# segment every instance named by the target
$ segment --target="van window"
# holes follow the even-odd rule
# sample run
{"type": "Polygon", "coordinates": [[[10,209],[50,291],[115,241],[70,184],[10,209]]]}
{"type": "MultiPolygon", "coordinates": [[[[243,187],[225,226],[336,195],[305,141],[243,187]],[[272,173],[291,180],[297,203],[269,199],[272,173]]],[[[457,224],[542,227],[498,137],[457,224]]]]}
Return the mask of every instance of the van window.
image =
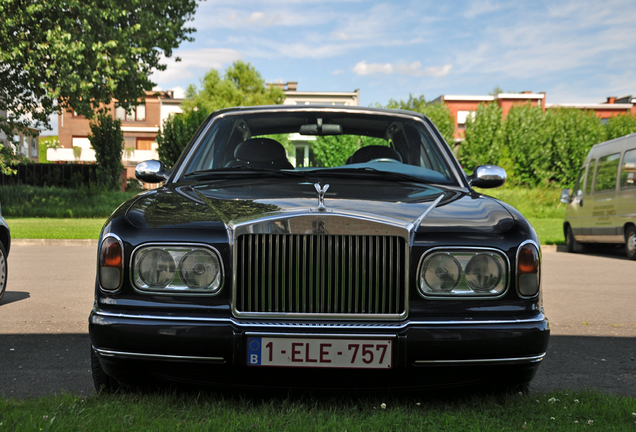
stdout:
{"type": "Polygon", "coordinates": [[[572,192],[575,196],[582,187],[582,182],[584,179],[585,171],[586,167],[582,167],[577,178],[575,185],[572,192]]]}
{"type": "Polygon", "coordinates": [[[588,167],[586,179],[586,195],[590,195],[592,191],[592,180],[595,168],[596,162],[596,160],[592,160],[588,167]]]}
{"type": "Polygon", "coordinates": [[[636,173],[636,149],[630,150],[625,153],[622,166],[621,175],[621,188],[627,188],[636,187],[635,179],[636,173]]]}
{"type": "Polygon", "coordinates": [[[596,177],[594,187],[594,191],[597,192],[615,190],[617,178],[620,156],[619,152],[611,155],[605,156],[599,159],[596,177]]]}

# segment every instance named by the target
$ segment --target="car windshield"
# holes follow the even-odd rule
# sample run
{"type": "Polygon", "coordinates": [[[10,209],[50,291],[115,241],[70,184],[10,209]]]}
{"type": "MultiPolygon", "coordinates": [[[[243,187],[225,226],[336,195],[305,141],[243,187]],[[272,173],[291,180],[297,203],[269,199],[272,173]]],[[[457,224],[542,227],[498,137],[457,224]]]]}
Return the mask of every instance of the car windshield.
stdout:
{"type": "Polygon", "coordinates": [[[379,175],[446,185],[456,185],[457,181],[446,157],[424,122],[414,117],[396,115],[318,110],[302,111],[256,111],[252,113],[239,112],[221,116],[215,119],[183,165],[180,177],[182,181],[214,176],[225,176],[248,175],[252,173],[276,175],[339,176],[379,175]]]}

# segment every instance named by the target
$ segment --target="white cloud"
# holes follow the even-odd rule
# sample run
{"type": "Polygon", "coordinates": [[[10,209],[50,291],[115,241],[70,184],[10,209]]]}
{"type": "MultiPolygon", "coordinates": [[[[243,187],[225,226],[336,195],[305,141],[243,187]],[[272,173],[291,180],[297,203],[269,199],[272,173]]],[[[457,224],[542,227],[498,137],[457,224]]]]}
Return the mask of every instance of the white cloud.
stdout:
{"type": "Polygon", "coordinates": [[[342,69],[337,69],[332,72],[332,75],[340,75],[345,73],[346,72],[342,69]]]}
{"type": "Polygon", "coordinates": [[[474,0],[466,10],[463,15],[465,18],[472,19],[480,15],[488,13],[495,12],[501,9],[503,5],[493,3],[492,1],[474,0]]]}
{"type": "Polygon", "coordinates": [[[354,66],[353,72],[359,75],[371,75],[394,74],[417,77],[424,76],[428,76],[441,77],[449,74],[453,66],[449,64],[442,66],[434,66],[422,68],[421,62],[417,61],[410,63],[405,63],[403,62],[394,64],[390,63],[372,63],[370,64],[365,61],[361,61],[354,66]]]}
{"type": "Polygon", "coordinates": [[[161,84],[168,84],[172,82],[200,76],[205,72],[211,69],[221,69],[232,62],[241,58],[241,55],[236,51],[231,49],[217,48],[205,48],[197,50],[182,50],[174,53],[173,57],[168,59],[164,59],[167,66],[166,71],[157,71],[150,78],[161,84]],[[179,56],[182,60],[178,62],[173,61],[175,56],[179,56]]]}

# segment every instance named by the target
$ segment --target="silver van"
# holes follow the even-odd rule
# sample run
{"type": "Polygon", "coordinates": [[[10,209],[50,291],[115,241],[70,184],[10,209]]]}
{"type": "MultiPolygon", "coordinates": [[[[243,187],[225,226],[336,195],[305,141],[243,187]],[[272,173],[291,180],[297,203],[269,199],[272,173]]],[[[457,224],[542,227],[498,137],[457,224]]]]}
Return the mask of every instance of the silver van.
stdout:
{"type": "Polygon", "coordinates": [[[568,252],[582,252],[587,244],[600,243],[624,244],[627,256],[631,260],[636,260],[636,133],[594,145],[584,161],[572,191],[564,189],[561,195],[561,202],[568,204],[563,227],[568,252]]]}

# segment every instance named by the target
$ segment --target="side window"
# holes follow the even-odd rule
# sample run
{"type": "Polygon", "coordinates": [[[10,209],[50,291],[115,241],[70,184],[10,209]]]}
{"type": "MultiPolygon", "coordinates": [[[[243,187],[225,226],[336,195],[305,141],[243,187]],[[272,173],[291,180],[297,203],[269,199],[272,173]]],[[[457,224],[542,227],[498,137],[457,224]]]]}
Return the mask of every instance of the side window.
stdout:
{"type": "Polygon", "coordinates": [[[575,185],[573,189],[572,194],[576,195],[581,188],[582,190],[582,182],[584,178],[586,167],[582,167],[577,178],[575,185]]]}
{"type": "Polygon", "coordinates": [[[595,169],[596,164],[596,160],[592,160],[588,167],[586,179],[586,189],[585,191],[586,195],[590,195],[592,191],[592,182],[593,176],[595,169]]]}
{"type": "Polygon", "coordinates": [[[624,156],[623,161],[621,172],[621,188],[631,188],[636,187],[635,179],[636,173],[636,149],[625,152],[624,156]]]}
{"type": "Polygon", "coordinates": [[[594,187],[594,191],[597,192],[614,190],[616,187],[617,176],[620,158],[620,153],[606,156],[599,159],[596,177],[594,187]]]}

